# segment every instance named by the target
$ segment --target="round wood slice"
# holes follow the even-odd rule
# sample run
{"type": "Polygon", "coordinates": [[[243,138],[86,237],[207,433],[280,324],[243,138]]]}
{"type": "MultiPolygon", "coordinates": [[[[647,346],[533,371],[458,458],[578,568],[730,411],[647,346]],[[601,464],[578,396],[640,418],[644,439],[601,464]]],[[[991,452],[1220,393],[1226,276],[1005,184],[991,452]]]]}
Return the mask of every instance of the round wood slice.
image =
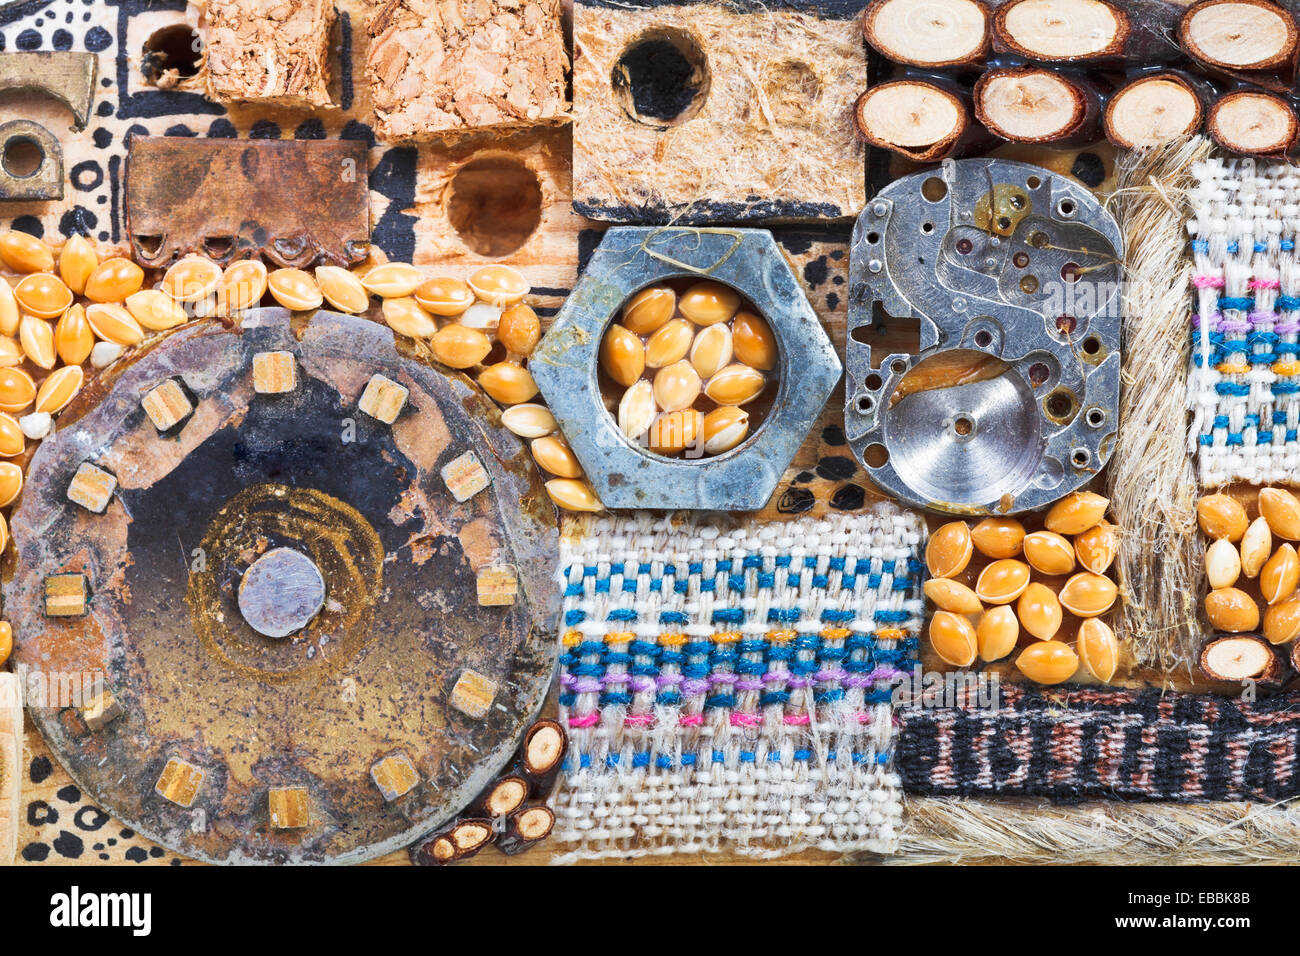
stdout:
{"type": "Polygon", "coordinates": [[[1207,119],[1207,129],[1212,138],[1221,146],[1232,151],[1250,155],[1274,156],[1290,152],[1296,145],[1298,133],[1297,116],[1292,107],[1283,99],[1268,93],[1252,91],[1239,91],[1221,98],[1210,108],[1207,119]]]}
{"type": "Polygon", "coordinates": [[[1251,634],[1235,634],[1215,638],[1204,645],[1199,658],[1199,665],[1203,673],[1212,680],[1235,682],[1250,680],[1262,682],[1273,682],[1282,676],[1282,663],[1270,644],[1259,636],[1251,634]]]}
{"type": "Polygon", "coordinates": [[[1109,140],[1121,148],[1149,147],[1195,132],[1201,125],[1203,112],[1199,96],[1188,82],[1175,74],[1159,74],[1137,80],[1121,89],[1108,103],[1104,118],[1106,133],[1109,140]]]}
{"type": "Polygon", "coordinates": [[[871,145],[890,150],[920,161],[933,161],[946,157],[970,123],[966,107],[957,95],[932,83],[913,80],[902,80],[874,87],[865,92],[857,102],[855,113],[859,132],[871,145]]]}
{"type": "Polygon", "coordinates": [[[1268,70],[1290,64],[1294,58],[1297,41],[1297,28],[1294,18],[1283,9],[1263,0],[1206,0],[1189,9],[1180,22],[1179,41],[1189,55],[1205,63],[1226,69],[1243,70],[1268,70]]]}
{"type": "Polygon", "coordinates": [[[984,74],[975,87],[975,109],[977,119],[992,132],[1007,140],[1030,143],[1049,143],[1072,137],[1085,122],[1088,111],[1087,95],[1077,84],[1049,70],[1030,67],[1013,69],[993,69],[984,74]]]}
{"type": "Polygon", "coordinates": [[[863,26],[865,38],[872,47],[893,62],[926,67],[939,67],[973,63],[982,59],[988,50],[989,16],[985,6],[976,0],[876,0],[865,12],[863,26]]]}
{"type": "Polygon", "coordinates": [[[1013,0],[998,11],[994,24],[994,31],[1000,47],[1031,59],[1046,61],[1066,61],[1117,58],[1123,55],[1125,43],[1130,33],[1129,19],[1121,10],[1101,0],[1013,0]]]}

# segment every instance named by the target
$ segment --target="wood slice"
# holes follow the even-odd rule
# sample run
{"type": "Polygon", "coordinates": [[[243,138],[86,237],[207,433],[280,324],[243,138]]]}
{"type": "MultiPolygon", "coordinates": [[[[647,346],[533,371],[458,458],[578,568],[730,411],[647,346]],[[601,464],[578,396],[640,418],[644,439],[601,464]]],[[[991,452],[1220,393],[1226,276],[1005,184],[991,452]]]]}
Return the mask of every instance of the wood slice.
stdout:
{"type": "Polygon", "coordinates": [[[1119,148],[1135,148],[1152,146],[1198,131],[1203,119],[1204,109],[1198,90],[1184,77],[1172,72],[1145,76],[1126,85],[1111,98],[1104,113],[1104,126],[1107,138],[1119,148]]]}
{"type": "Polygon", "coordinates": [[[1086,143],[1095,141],[1101,109],[1101,92],[1095,84],[1083,78],[1039,67],[991,68],[977,82],[974,93],[976,119],[994,134],[1012,142],[1046,144],[1086,143]]]}
{"type": "Polygon", "coordinates": [[[1122,58],[1131,30],[1128,18],[1120,9],[1102,0],[1013,0],[998,10],[993,26],[994,47],[998,52],[1013,53],[1032,60],[1053,62],[1092,61],[1122,58]]]}
{"type": "Polygon", "coordinates": [[[1270,644],[1262,638],[1252,634],[1234,634],[1216,638],[1205,644],[1200,654],[1199,665],[1205,676],[1212,680],[1234,682],[1253,680],[1263,683],[1276,683],[1283,675],[1283,662],[1270,644]]]}
{"type": "Polygon", "coordinates": [[[1179,41],[1189,56],[1205,64],[1231,71],[1249,71],[1290,70],[1294,62],[1297,46],[1297,27],[1294,18],[1285,10],[1263,0],[1204,0],[1190,8],[1179,23],[1179,41]]]}
{"type": "Polygon", "coordinates": [[[1296,147],[1300,131],[1295,109],[1284,99],[1270,93],[1246,90],[1228,94],[1214,103],[1207,116],[1207,131],[1217,144],[1226,149],[1243,154],[1265,157],[1284,156],[1296,147]]]}
{"type": "Polygon", "coordinates": [[[871,46],[892,62],[923,67],[946,67],[979,63],[987,53],[989,46],[989,14],[983,3],[976,0],[876,0],[865,11],[863,22],[864,37],[871,46]]]}
{"type": "Polygon", "coordinates": [[[953,155],[972,141],[972,137],[983,133],[972,123],[967,105],[957,93],[932,82],[907,79],[884,84],[867,90],[857,101],[855,115],[858,129],[863,138],[873,146],[889,150],[918,162],[936,162],[953,155]]]}

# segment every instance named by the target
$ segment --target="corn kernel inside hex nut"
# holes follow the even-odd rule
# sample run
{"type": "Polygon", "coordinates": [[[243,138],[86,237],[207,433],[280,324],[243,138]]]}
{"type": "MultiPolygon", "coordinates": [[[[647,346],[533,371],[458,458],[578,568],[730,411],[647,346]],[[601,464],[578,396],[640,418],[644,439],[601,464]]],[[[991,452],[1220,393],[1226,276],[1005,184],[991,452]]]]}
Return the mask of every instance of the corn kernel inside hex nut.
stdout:
{"type": "Polygon", "coordinates": [[[449,700],[451,706],[473,719],[481,719],[486,715],[495,697],[498,686],[495,681],[467,667],[460,675],[452,689],[449,700]]]}
{"type": "Polygon", "coordinates": [[[381,374],[376,374],[369,380],[357,405],[361,411],[381,422],[391,425],[399,415],[409,395],[409,390],[403,386],[381,374]]]}
{"type": "Polygon", "coordinates": [[[296,387],[296,361],[292,352],[287,351],[257,352],[253,359],[253,379],[255,392],[262,394],[274,394],[292,392],[296,387]]]}
{"type": "Polygon", "coordinates": [[[168,761],[155,787],[155,793],[184,808],[192,807],[205,778],[205,771],[177,757],[172,757],[168,761]]]}
{"type": "Polygon", "coordinates": [[[473,451],[467,451],[446,465],[441,470],[441,475],[449,490],[458,502],[462,502],[488,487],[491,481],[490,477],[473,451]]]}
{"type": "Polygon", "coordinates": [[[420,782],[419,774],[410,759],[404,752],[399,751],[381,758],[371,766],[371,776],[372,780],[383,796],[385,800],[390,802],[399,798],[414,789],[420,782]]]}
{"type": "Polygon", "coordinates": [[[67,496],[70,501],[94,513],[101,514],[105,511],[116,488],[116,477],[89,462],[83,462],[78,469],[68,487],[67,496]]]}
{"type": "Polygon", "coordinates": [[[183,421],[195,410],[186,393],[175,380],[167,380],[149,391],[142,400],[141,404],[158,431],[163,434],[183,421]]]}
{"type": "Polygon", "coordinates": [[[598,379],[604,403],[626,441],[660,456],[693,459],[730,452],[757,431],[770,410],[777,394],[779,357],[775,333],[756,307],[730,286],[711,280],[663,279],[629,296],[604,332],[598,355],[598,379]]]}

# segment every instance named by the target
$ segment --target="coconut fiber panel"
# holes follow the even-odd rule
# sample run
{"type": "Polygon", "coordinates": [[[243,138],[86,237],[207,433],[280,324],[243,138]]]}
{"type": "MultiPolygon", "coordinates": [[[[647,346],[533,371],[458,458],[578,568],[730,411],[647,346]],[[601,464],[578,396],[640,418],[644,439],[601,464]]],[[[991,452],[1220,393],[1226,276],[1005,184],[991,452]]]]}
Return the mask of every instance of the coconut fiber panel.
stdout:
{"type": "Polygon", "coordinates": [[[641,6],[579,2],[574,7],[574,206],[583,216],[616,222],[678,222],[837,219],[855,216],[865,203],[865,148],[854,132],[853,105],[867,83],[867,62],[856,4],[652,4],[641,6]]]}
{"type": "Polygon", "coordinates": [[[1300,695],[1281,695],[1252,703],[1220,697],[1140,691],[1055,690],[1003,686],[995,708],[979,708],[973,689],[958,687],[951,707],[906,706],[899,709],[900,727],[895,762],[906,792],[931,796],[1036,796],[1068,803],[1098,798],[1180,801],[1279,801],[1300,795],[1296,753],[1300,736],[1300,695]]]}

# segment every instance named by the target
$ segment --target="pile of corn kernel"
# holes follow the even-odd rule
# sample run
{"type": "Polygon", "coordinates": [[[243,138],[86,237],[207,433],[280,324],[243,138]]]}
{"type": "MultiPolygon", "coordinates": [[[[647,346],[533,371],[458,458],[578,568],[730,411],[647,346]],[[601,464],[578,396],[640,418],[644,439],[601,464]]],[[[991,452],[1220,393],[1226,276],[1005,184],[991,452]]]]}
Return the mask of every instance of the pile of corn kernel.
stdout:
{"type": "Polygon", "coordinates": [[[1254,632],[1261,626],[1261,610],[1253,591],[1247,591],[1248,581],[1255,581],[1263,604],[1262,635],[1273,645],[1291,644],[1300,634],[1300,559],[1293,542],[1300,541],[1300,499],[1284,488],[1262,488],[1255,501],[1257,516],[1250,520],[1245,506],[1236,498],[1222,493],[1205,496],[1197,501],[1198,522],[1203,533],[1211,540],[1204,557],[1206,576],[1211,589],[1204,599],[1204,611],[1214,631],[1231,634],[1254,632]]]}
{"type": "Polygon", "coordinates": [[[964,521],[949,522],[933,532],[926,547],[926,562],[930,576],[923,593],[938,608],[929,621],[929,638],[935,654],[955,667],[968,667],[978,658],[988,664],[1010,656],[1021,641],[1022,631],[1031,638],[1014,662],[1018,670],[1035,683],[1050,685],[1068,680],[1082,668],[1099,681],[1110,682],[1118,668],[1120,648],[1115,633],[1100,617],[1116,603],[1117,587],[1106,574],[1119,551],[1119,528],[1104,519],[1109,500],[1093,492],[1074,492],[1057,502],[1044,516],[1044,530],[1027,533],[1023,523],[1013,518],[988,517],[972,526],[964,521]],[[957,579],[966,574],[976,550],[990,560],[979,571],[973,587],[957,579]],[[1060,638],[1066,612],[1080,620],[1073,647],[1060,638]]]}

